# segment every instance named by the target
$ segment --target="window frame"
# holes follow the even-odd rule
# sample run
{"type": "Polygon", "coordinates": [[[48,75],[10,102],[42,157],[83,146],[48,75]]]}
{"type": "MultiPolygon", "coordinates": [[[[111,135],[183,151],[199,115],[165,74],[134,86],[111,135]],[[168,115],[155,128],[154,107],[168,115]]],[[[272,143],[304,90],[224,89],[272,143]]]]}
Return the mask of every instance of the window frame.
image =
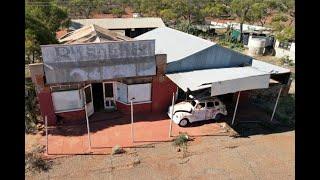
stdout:
{"type": "Polygon", "coordinates": [[[279,42],[278,48],[286,50],[290,50],[291,48],[292,42],[279,42]]]}
{"type": "Polygon", "coordinates": [[[209,108],[213,108],[215,107],[215,105],[213,101],[207,101],[206,107],[209,108]],[[210,107],[208,105],[208,103],[212,103],[212,106],[210,107]]]}
{"type": "Polygon", "coordinates": [[[150,96],[149,100],[143,101],[133,101],[133,104],[138,104],[151,103],[152,101],[152,84],[151,82],[145,83],[129,84],[124,84],[126,83],[117,82],[125,86],[126,94],[126,98],[125,96],[126,102],[122,101],[119,97],[120,97],[118,93],[119,91],[118,83],[117,85],[116,98],[117,96],[116,101],[117,101],[124,104],[128,105],[132,102],[130,102],[129,90],[129,86],[137,85],[141,85],[150,84],[150,96]]]}
{"type": "Polygon", "coordinates": [[[81,89],[69,89],[67,90],[59,90],[51,92],[52,101],[53,105],[54,112],[56,113],[71,112],[76,111],[83,110],[85,105],[84,99],[81,89]],[[79,98],[78,102],[79,107],[75,108],[65,109],[58,109],[57,111],[56,107],[54,93],[68,92],[69,91],[77,91],[78,95],[79,93],[79,98]]]}
{"type": "Polygon", "coordinates": [[[218,101],[214,101],[214,106],[216,107],[220,106],[220,102],[218,101]],[[218,105],[216,105],[217,102],[218,105]]]}

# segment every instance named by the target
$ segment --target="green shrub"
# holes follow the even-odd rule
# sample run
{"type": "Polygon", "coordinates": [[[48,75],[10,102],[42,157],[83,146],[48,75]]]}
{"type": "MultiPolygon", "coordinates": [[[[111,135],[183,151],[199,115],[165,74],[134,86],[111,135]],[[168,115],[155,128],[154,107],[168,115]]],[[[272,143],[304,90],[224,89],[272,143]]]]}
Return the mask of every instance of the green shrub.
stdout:
{"type": "Polygon", "coordinates": [[[176,146],[180,146],[184,145],[188,142],[189,138],[189,137],[186,133],[182,133],[177,137],[175,138],[173,144],[176,146]]]}
{"type": "Polygon", "coordinates": [[[121,154],[125,152],[123,148],[118,145],[117,145],[113,147],[112,150],[112,155],[117,154],[121,154]]]}
{"type": "Polygon", "coordinates": [[[43,171],[47,171],[50,167],[50,163],[49,165],[48,161],[44,160],[41,155],[44,151],[44,146],[37,146],[30,152],[25,153],[25,171],[28,172],[28,171],[32,172],[39,171],[37,172],[43,171]]]}
{"type": "Polygon", "coordinates": [[[281,65],[285,65],[285,64],[290,66],[294,66],[294,65],[293,61],[289,59],[289,56],[285,56],[281,58],[280,57],[280,61],[281,65]]]}
{"type": "Polygon", "coordinates": [[[37,130],[37,126],[36,125],[38,122],[37,117],[39,113],[38,111],[36,97],[36,93],[35,88],[32,84],[31,82],[26,82],[25,87],[26,92],[25,99],[25,132],[28,133],[32,133],[36,131],[37,130]]]}

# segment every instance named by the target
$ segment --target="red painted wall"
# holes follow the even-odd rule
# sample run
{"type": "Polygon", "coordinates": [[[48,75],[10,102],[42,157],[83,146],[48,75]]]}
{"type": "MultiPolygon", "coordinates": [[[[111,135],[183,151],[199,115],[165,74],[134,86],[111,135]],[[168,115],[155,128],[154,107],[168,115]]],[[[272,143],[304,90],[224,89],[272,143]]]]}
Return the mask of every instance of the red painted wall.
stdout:
{"type": "Polygon", "coordinates": [[[167,112],[168,108],[172,103],[172,99],[173,93],[176,93],[178,88],[168,77],[164,76],[156,76],[158,77],[154,77],[152,83],[152,112],[156,112],[160,113],[167,112]]]}
{"type": "MultiPolygon", "coordinates": [[[[134,104],[134,113],[145,113],[150,112],[161,113],[166,112],[168,108],[171,104],[172,98],[173,93],[177,93],[177,87],[170,79],[165,76],[157,76],[153,77],[152,84],[152,103],[134,104]]],[[[85,119],[85,111],[83,110],[78,111],[70,112],[59,113],[55,114],[52,100],[51,93],[44,91],[38,94],[40,105],[40,109],[43,117],[46,115],[48,118],[48,125],[57,125],[57,117],[61,118],[63,123],[71,123],[80,122],[85,119]]],[[[116,102],[117,109],[121,112],[125,114],[130,114],[131,110],[130,108],[130,104],[125,104],[120,102],[116,102]]]]}
{"type": "MultiPolygon", "coordinates": [[[[241,91],[239,100],[239,104],[246,104],[249,100],[249,95],[250,91],[241,91]]],[[[236,93],[234,93],[233,99],[235,103],[237,101],[238,93],[237,91],[236,93]]]]}
{"type": "Polygon", "coordinates": [[[56,125],[56,116],[54,110],[51,94],[52,93],[45,91],[41,91],[43,92],[38,93],[38,99],[39,101],[41,114],[44,119],[47,115],[48,125],[56,125]]]}
{"type": "MultiPolygon", "coordinates": [[[[152,104],[153,103],[145,103],[141,104],[133,104],[133,107],[134,113],[138,113],[151,112],[152,104]]],[[[131,112],[131,106],[129,103],[128,105],[120,102],[116,101],[117,110],[123,113],[124,114],[130,114],[131,112]]]]}

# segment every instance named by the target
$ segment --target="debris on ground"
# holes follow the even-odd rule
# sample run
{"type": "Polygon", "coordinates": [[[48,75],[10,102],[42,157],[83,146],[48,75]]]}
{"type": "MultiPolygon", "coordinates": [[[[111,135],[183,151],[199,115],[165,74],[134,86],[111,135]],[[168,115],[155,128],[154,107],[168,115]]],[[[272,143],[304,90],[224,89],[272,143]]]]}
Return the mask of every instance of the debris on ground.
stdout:
{"type": "Polygon", "coordinates": [[[112,155],[125,153],[125,150],[121,147],[118,145],[117,145],[113,147],[112,150],[112,155]]]}

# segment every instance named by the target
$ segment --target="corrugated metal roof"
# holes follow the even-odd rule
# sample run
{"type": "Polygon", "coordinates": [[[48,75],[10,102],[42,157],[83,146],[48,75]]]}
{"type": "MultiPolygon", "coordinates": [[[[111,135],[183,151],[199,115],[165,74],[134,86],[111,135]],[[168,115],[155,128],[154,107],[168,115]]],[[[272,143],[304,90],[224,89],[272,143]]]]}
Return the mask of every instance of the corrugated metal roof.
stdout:
{"type": "MultiPolygon", "coordinates": [[[[252,67],[238,67],[234,68],[229,68],[211,69],[194,71],[170,74],[166,74],[166,76],[182,89],[186,92],[188,88],[192,91],[198,90],[201,89],[206,88],[213,83],[233,80],[238,79],[260,76],[268,75],[269,73],[261,71],[258,70],[252,67]]],[[[269,78],[268,81],[269,83],[269,78]]]]}
{"type": "Polygon", "coordinates": [[[161,27],[145,33],[134,38],[138,40],[142,40],[155,39],[156,45],[156,54],[167,54],[167,63],[179,60],[216,44],[216,43],[198,37],[167,27],[161,27]]]}
{"type": "Polygon", "coordinates": [[[94,24],[107,29],[120,29],[141,28],[150,28],[165,27],[165,25],[161,18],[149,17],[140,17],[138,18],[111,18],[91,19],[72,19],[70,29],[78,29],[82,27],[83,26],[94,24]]]}
{"type": "Polygon", "coordinates": [[[123,41],[132,40],[132,38],[120,35],[120,34],[111,31],[103,28],[96,25],[89,25],[81,28],[77,30],[71,32],[61,37],[59,40],[60,43],[69,44],[85,43],[96,42],[116,41],[123,41]]]}
{"type": "Polygon", "coordinates": [[[272,74],[277,74],[290,73],[290,69],[288,69],[278,66],[272,64],[257,60],[253,59],[252,63],[252,67],[255,68],[260,71],[266,72],[272,74]]]}

